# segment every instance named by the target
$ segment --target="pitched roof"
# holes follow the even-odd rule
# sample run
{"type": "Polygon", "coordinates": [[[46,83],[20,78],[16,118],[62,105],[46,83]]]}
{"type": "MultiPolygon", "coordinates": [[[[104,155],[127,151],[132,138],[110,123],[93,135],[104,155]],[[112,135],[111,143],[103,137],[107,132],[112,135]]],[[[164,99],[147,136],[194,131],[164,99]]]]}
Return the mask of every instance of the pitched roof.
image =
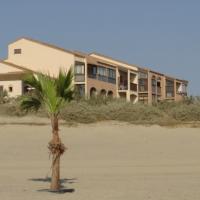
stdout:
{"type": "Polygon", "coordinates": [[[27,68],[23,66],[23,67],[10,62],[4,60],[0,60],[0,63],[11,66],[11,67],[19,69],[23,71],[30,72],[34,72],[34,71],[27,68]]]}
{"type": "Polygon", "coordinates": [[[104,55],[96,52],[93,52],[88,55],[92,56],[92,54],[103,57],[109,59],[113,60],[114,61],[119,62],[123,64],[138,68],[140,67],[137,65],[128,63],[117,59],[113,58],[109,56],[104,55]]]}
{"type": "Polygon", "coordinates": [[[111,62],[103,60],[104,59],[101,59],[94,57],[82,52],[76,51],[75,51],[77,54],[78,55],[84,56],[86,58],[87,62],[87,63],[92,64],[98,65],[101,64],[106,65],[111,67],[115,67],[119,66],[111,62]]]}
{"type": "Polygon", "coordinates": [[[21,80],[29,73],[25,72],[10,72],[12,73],[8,73],[0,74],[0,81],[4,81],[15,80],[21,80]]]}

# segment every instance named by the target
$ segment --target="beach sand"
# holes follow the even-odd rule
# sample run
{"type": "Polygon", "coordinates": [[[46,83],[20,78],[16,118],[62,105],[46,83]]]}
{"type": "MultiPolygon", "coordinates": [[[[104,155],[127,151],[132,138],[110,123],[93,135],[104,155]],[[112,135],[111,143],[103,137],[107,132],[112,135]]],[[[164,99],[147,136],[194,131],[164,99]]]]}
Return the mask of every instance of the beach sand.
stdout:
{"type": "Polygon", "coordinates": [[[60,132],[62,140],[66,145],[68,149],[61,159],[61,176],[64,187],[68,189],[66,193],[62,194],[51,193],[46,191],[49,187],[49,180],[47,177],[51,175],[50,170],[51,162],[48,156],[47,144],[51,138],[51,130],[49,125],[17,125],[10,124],[4,125],[0,125],[0,200],[58,200],[62,199],[73,200],[200,200],[200,128],[167,128],[156,126],[139,126],[116,122],[102,122],[97,124],[81,125],[70,127],[62,125],[60,128],[60,132]]]}

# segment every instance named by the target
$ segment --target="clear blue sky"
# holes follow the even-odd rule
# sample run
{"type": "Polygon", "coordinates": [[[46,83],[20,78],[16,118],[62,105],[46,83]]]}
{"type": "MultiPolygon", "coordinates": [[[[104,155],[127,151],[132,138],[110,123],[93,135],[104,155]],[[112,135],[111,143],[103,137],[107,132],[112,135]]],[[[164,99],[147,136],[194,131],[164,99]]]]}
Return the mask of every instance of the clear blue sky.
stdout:
{"type": "Polygon", "coordinates": [[[69,49],[90,52],[94,51],[135,64],[148,67],[170,75],[189,80],[190,84],[189,91],[191,95],[200,95],[200,89],[199,85],[200,81],[200,1],[190,0],[0,0],[0,58],[5,58],[7,55],[7,45],[12,41],[19,37],[25,36],[51,43],[69,49]]]}

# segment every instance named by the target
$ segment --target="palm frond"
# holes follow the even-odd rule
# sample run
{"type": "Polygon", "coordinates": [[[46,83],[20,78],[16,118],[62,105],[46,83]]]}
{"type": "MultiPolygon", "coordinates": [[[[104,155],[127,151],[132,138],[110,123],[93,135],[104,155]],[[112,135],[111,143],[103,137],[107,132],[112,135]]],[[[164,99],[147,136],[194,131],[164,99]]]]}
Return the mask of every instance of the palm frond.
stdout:
{"type": "Polygon", "coordinates": [[[42,92],[41,84],[39,80],[39,77],[44,75],[37,73],[39,74],[27,74],[27,75],[24,80],[24,83],[34,88],[39,92],[42,92]]]}
{"type": "Polygon", "coordinates": [[[41,106],[41,102],[40,99],[37,98],[32,96],[27,95],[23,95],[25,96],[22,96],[20,103],[20,105],[21,109],[26,111],[33,110],[38,111],[41,106]]]}
{"type": "Polygon", "coordinates": [[[58,78],[56,80],[56,84],[58,96],[59,96],[65,99],[65,101],[70,101],[72,99],[73,93],[72,83],[73,77],[72,69],[71,68],[68,72],[61,70],[59,72],[58,78]]]}
{"type": "Polygon", "coordinates": [[[51,115],[51,114],[58,115],[64,104],[66,102],[71,100],[73,95],[72,82],[73,77],[72,70],[69,70],[68,73],[64,71],[60,70],[57,78],[53,78],[48,75],[50,74],[43,74],[39,73],[34,75],[29,74],[24,81],[25,83],[34,88],[34,89],[29,95],[25,95],[22,99],[21,101],[21,105],[22,109],[29,110],[37,110],[42,106],[44,106],[48,113],[51,115]]]}

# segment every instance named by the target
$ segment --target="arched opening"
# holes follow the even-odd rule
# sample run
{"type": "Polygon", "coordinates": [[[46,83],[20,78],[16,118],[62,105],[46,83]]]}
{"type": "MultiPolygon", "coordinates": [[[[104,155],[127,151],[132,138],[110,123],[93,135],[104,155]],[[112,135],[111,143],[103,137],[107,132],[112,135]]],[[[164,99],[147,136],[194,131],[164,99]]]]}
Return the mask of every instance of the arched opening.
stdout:
{"type": "Polygon", "coordinates": [[[96,89],[97,88],[92,87],[90,90],[90,97],[95,97],[97,92],[96,89]]]}
{"type": "Polygon", "coordinates": [[[105,97],[106,97],[106,90],[104,89],[103,88],[100,92],[100,96],[105,97]]]}
{"type": "Polygon", "coordinates": [[[108,91],[107,97],[108,96],[109,98],[113,98],[113,91],[108,91]]]}

